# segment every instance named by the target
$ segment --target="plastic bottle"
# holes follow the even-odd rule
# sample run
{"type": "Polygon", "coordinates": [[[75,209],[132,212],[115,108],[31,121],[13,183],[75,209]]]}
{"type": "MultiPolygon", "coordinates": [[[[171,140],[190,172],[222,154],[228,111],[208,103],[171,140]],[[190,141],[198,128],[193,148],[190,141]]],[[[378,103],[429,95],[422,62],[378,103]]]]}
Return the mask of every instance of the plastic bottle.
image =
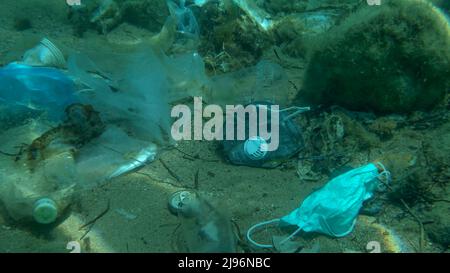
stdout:
{"type": "Polygon", "coordinates": [[[73,157],[70,152],[65,151],[52,156],[36,165],[32,171],[23,165],[18,166],[14,164],[8,167],[8,171],[4,172],[0,175],[2,182],[0,185],[0,199],[5,208],[12,220],[26,223],[33,222],[41,224],[53,224],[72,202],[76,184],[76,180],[75,165],[73,157]]]}
{"type": "Polygon", "coordinates": [[[57,219],[58,213],[58,207],[55,201],[50,198],[45,197],[39,199],[34,203],[33,208],[32,215],[34,219],[37,223],[44,224],[48,224],[52,223],[57,219]]]}

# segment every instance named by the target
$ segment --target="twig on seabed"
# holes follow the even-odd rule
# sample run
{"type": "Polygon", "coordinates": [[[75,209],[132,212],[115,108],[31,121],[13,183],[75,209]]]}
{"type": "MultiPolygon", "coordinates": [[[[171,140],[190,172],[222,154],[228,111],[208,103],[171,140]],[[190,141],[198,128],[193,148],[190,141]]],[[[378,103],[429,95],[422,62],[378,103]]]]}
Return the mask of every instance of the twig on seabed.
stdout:
{"type": "Polygon", "coordinates": [[[191,188],[191,187],[184,185],[177,184],[162,180],[158,178],[154,177],[151,175],[147,173],[137,171],[136,174],[140,174],[145,176],[152,180],[156,181],[158,183],[168,184],[169,185],[176,188],[191,188]]]}
{"type": "Polygon", "coordinates": [[[13,154],[5,152],[4,152],[0,150],[0,154],[7,156],[17,156],[17,154],[13,154]]]}
{"type": "Polygon", "coordinates": [[[273,51],[275,55],[279,61],[282,61],[276,49],[274,47],[273,51]]]}
{"type": "Polygon", "coordinates": [[[173,171],[171,170],[163,160],[164,159],[159,158],[159,160],[163,166],[168,172],[177,182],[182,183],[182,181],[180,177],[173,171]]]}
{"type": "Polygon", "coordinates": [[[293,81],[289,80],[288,82],[291,84],[296,91],[300,91],[299,90],[297,86],[293,81]]]}
{"type": "Polygon", "coordinates": [[[420,229],[419,248],[419,252],[422,252],[424,247],[425,239],[425,234],[424,230],[423,223],[419,218],[417,215],[415,215],[403,199],[400,198],[400,200],[412,217],[416,220],[419,225],[420,229]]]}
{"type": "Polygon", "coordinates": [[[245,253],[251,253],[252,251],[247,241],[242,234],[240,228],[238,224],[235,220],[231,219],[230,220],[231,222],[235,228],[235,235],[237,238],[238,242],[238,246],[239,246],[243,249],[245,253]]]}
{"type": "Polygon", "coordinates": [[[194,177],[194,189],[197,190],[198,190],[199,186],[199,169],[197,169],[197,170],[194,177]]]}
{"type": "Polygon", "coordinates": [[[450,203],[450,200],[444,199],[437,199],[429,198],[430,201],[435,202],[443,202],[450,203]]]}
{"type": "Polygon", "coordinates": [[[171,240],[171,247],[175,252],[179,252],[178,242],[179,238],[179,233],[177,233],[179,228],[181,227],[181,223],[175,227],[175,228],[172,233],[171,240]]]}
{"type": "MultiPolygon", "coordinates": [[[[422,221],[420,219],[412,210],[402,198],[399,198],[399,200],[403,205],[407,211],[414,219],[419,224],[420,232],[419,243],[419,247],[418,252],[422,252],[424,247],[425,241],[425,236],[424,225],[422,221]]],[[[382,183],[391,191],[393,191],[392,187],[388,184],[381,180],[378,180],[382,183]]]]}
{"type": "Polygon", "coordinates": [[[100,213],[100,214],[90,221],[80,227],[79,230],[80,230],[88,226],[89,226],[88,230],[86,231],[80,239],[81,240],[89,233],[96,221],[97,221],[105,215],[110,209],[110,200],[109,198],[106,209],[100,213]]]}

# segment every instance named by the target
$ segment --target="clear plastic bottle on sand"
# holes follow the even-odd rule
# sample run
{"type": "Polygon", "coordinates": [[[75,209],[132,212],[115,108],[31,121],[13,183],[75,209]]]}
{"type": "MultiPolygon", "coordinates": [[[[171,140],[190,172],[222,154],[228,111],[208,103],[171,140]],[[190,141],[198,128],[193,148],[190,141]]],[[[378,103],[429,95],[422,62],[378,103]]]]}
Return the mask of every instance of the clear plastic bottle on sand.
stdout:
{"type": "Polygon", "coordinates": [[[1,177],[2,182],[0,185],[0,200],[6,209],[11,219],[15,221],[27,223],[34,222],[41,224],[51,224],[57,222],[58,219],[72,202],[76,183],[76,177],[74,160],[72,154],[68,151],[64,151],[38,163],[31,171],[27,166],[17,164],[9,166],[8,171],[2,172],[1,177]]]}

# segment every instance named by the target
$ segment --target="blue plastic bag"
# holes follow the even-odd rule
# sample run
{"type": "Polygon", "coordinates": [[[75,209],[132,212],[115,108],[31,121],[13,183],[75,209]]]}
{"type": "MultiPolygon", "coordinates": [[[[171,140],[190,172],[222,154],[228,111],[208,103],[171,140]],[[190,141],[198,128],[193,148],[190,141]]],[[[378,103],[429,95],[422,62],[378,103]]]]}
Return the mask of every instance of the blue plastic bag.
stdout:
{"type": "Polygon", "coordinates": [[[72,80],[58,69],[47,67],[34,67],[16,63],[12,63],[0,69],[0,102],[10,107],[15,108],[25,107],[30,109],[47,111],[48,117],[52,120],[57,120],[63,118],[65,107],[76,101],[74,84],[72,80]]]}

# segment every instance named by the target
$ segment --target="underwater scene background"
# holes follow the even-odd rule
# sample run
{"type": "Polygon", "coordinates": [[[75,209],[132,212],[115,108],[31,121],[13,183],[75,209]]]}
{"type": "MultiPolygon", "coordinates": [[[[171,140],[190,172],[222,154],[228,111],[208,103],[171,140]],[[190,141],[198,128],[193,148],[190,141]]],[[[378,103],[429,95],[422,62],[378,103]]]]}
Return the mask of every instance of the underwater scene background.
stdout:
{"type": "Polygon", "coordinates": [[[446,0],[96,0],[1,0],[0,9],[0,252],[291,252],[306,253],[343,252],[449,252],[450,236],[450,99],[450,2],[446,0]],[[176,105],[186,105],[194,111],[182,113],[206,126],[213,116],[197,110],[194,98],[201,97],[204,106],[213,105],[226,109],[226,105],[280,105],[280,147],[275,151],[263,152],[258,145],[265,139],[248,137],[241,141],[173,140],[173,125],[179,116],[173,114],[176,105]]]}

